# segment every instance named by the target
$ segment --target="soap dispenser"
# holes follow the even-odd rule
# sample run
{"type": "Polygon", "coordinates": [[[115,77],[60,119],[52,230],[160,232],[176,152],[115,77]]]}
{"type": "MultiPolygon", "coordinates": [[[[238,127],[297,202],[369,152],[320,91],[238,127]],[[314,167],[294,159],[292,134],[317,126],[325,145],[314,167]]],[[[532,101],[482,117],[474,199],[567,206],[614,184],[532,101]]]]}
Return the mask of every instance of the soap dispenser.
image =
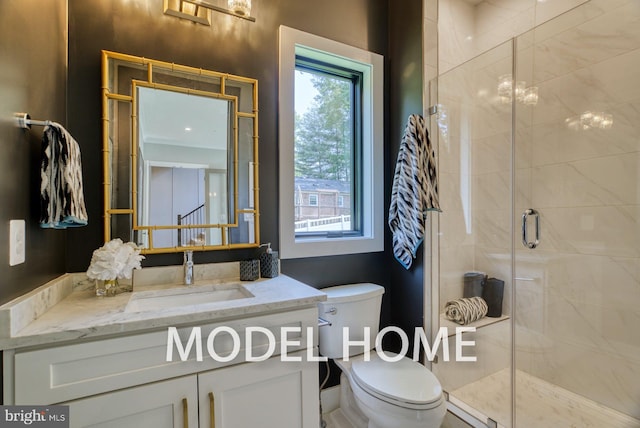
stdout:
{"type": "Polygon", "coordinates": [[[272,250],[269,243],[261,245],[261,247],[266,245],[267,247],[266,251],[260,255],[260,271],[261,277],[266,278],[273,278],[279,276],[279,265],[278,252],[272,250]]]}

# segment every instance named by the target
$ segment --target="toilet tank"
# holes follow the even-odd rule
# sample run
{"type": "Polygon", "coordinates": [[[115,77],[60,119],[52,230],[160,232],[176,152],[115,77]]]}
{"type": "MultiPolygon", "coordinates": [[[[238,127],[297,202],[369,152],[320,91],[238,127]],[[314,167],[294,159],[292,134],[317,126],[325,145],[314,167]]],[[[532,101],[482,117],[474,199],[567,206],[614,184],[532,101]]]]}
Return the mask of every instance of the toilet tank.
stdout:
{"type": "MultiPolygon", "coordinates": [[[[375,347],[375,338],[379,330],[380,313],[382,297],[384,290],[382,286],[371,283],[358,283],[324,288],[319,290],[327,294],[327,300],[318,304],[320,317],[330,322],[330,326],[319,327],[319,348],[320,354],[329,358],[343,358],[343,327],[349,327],[348,341],[364,341],[364,327],[369,327],[369,351],[375,347]]],[[[349,356],[365,353],[364,346],[350,345],[349,350],[349,356]]]]}

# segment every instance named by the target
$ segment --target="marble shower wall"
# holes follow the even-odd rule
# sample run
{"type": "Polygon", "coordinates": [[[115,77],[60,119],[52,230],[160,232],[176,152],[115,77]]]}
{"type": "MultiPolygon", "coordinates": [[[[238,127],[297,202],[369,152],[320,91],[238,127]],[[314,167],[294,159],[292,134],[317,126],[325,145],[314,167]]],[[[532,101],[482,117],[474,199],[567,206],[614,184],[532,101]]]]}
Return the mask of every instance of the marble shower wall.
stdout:
{"type": "Polygon", "coordinates": [[[438,5],[438,27],[439,73],[441,74],[499,45],[504,42],[533,28],[589,0],[439,0],[438,5]]]}

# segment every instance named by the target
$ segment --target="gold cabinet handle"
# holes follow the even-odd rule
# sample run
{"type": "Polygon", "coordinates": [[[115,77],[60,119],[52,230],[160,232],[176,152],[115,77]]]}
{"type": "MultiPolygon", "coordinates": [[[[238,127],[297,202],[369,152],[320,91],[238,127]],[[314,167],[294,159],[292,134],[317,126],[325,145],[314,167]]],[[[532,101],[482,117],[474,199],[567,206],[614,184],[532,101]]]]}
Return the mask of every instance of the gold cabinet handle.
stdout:
{"type": "Polygon", "coordinates": [[[213,392],[209,392],[210,414],[210,426],[211,428],[215,428],[215,401],[213,392]]]}
{"type": "Polygon", "coordinates": [[[189,417],[188,416],[188,403],[187,398],[183,398],[182,400],[183,410],[183,426],[184,428],[188,428],[189,423],[188,422],[189,417]]]}

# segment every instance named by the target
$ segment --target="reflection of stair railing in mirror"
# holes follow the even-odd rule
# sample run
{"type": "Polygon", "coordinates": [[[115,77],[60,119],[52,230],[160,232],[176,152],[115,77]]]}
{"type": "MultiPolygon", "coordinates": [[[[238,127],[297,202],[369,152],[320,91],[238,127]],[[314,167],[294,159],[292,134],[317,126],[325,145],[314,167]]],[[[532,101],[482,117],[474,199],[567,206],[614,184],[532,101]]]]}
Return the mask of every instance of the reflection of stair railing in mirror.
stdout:
{"type": "MultiPolygon", "coordinates": [[[[194,227],[192,228],[181,228],[177,229],[178,239],[178,246],[198,246],[206,244],[206,235],[203,227],[194,227]]],[[[201,225],[205,223],[204,218],[205,204],[203,204],[184,215],[178,214],[177,217],[177,225],[201,225]]]]}

